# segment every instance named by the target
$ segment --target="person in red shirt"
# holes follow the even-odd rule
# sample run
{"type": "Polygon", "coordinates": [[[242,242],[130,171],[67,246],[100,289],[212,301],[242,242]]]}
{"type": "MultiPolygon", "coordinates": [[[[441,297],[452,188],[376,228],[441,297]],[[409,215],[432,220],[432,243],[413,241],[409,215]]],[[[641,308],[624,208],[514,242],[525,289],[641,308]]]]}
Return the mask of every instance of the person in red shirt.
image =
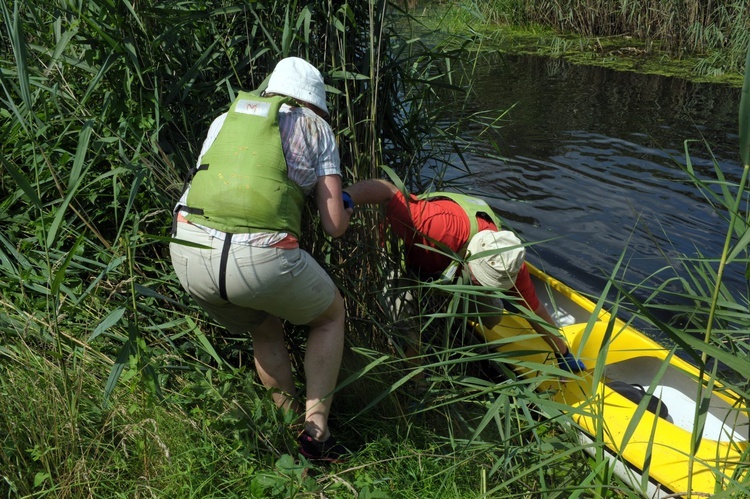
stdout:
{"type": "MultiPolygon", "coordinates": [[[[506,291],[507,295],[518,299],[512,301],[527,308],[550,325],[557,327],[555,322],[537,296],[526,265],[524,261],[525,251],[521,242],[511,231],[500,230],[498,220],[484,202],[470,197],[480,206],[485,206],[489,214],[476,210],[476,226],[472,227],[466,205],[450,197],[450,193],[437,193],[425,198],[403,193],[392,183],[378,178],[355,183],[344,189],[344,201],[350,205],[379,204],[385,207],[387,220],[393,231],[405,244],[405,264],[423,281],[439,279],[455,260],[450,256],[451,252],[462,258],[467,252],[473,254],[500,249],[504,251],[468,260],[467,267],[474,284],[506,291]]],[[[534,320],[530,321],[532,326],[557,353],[560,368],[573,372],[585,370],[584,364],[572,355],[565,340],[534,320]]],[[[494,319],[482,315],[481,321],[485,326],[490,327],[498,322],[499,316],[494,319]]]]}

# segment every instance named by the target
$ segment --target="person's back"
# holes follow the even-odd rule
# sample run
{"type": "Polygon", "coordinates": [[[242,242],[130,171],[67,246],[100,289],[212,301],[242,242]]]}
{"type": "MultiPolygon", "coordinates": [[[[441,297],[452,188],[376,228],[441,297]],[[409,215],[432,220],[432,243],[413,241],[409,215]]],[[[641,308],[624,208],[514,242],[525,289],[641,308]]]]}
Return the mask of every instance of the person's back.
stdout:
{"type": "Polygon", "coordinates": [[[319,71],[305,61],[294,57],[280,60],[270,78],[265,93],[240,93],[228,111],[214,120],[203,145],[194,176],[176,208],[176,238],[204,247],[187,246],[174,241],[170,246],[173,264],[180,282],[202,308],[234,335],[251,334],[256,367],[262,383],[271,390],[278,406],[300,411],[294,399],[295,385],[281,321],[310,326],[305,361],[307,387],[304,432],[300,437],[300,451],[309,458],[335,459],[343,450],[330,437],[328,419],[342,354],[345,315],[343,298],[329,276],[309,254],[299,248],[304,197],[313,193],[324,230],[334,238],[344,234],[352,211],[343,209],[340,165],[334,134],[322,117],[327,114],[324,83],[319,71]]]}

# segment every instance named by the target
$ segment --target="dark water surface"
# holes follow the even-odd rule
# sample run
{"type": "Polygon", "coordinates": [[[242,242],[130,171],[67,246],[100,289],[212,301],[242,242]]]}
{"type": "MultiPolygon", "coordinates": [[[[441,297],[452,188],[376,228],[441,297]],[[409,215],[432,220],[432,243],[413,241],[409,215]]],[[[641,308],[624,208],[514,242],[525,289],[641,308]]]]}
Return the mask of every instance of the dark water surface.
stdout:
{"type": "MultiPolygon", "coordinates": [[[[475,151],[466,157],[473,176],[469,186],[473,193],[485,197],[499,214],[528,242],[538,241],[528,259],[575,288],[598,297],[618,261],[624,257],[625,272],[619,275],[629,283],[645,280],[654,287],[676,274],[683,275],[682,256],[719,258],[728,226],[724,211],[717,213],[679,165],[686,162],[684,140],[693,139],[688,155],[702,180],[715,179],[713,157],[729,180],[738,183],[741,172],[737,130],[740,89],[708,84],[695,84],[679,79],[614,71],[602,68],[569,65],[561,61],[535,57],[495,55],[482,62],[473,81],[475,95],[470,105],[475,109],[510,109],[499,133],[479,136],[480,128],[466,130],[467,138],[475,141],[475,151]]],[[[743,303],[747,285],[739,265],[729,268],[726,282],[737,300],[743,303]]]]}

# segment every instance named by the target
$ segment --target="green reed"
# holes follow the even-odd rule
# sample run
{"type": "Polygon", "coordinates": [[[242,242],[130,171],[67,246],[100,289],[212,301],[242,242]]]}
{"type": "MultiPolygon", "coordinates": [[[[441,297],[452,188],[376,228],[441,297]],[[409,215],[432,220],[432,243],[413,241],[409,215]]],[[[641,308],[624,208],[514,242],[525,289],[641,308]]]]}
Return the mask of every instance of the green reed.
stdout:
{"type": "MultiPolygon", "coordinates": [[[[170,269],[166,247],[171,208],[179,196],[184,175],[195,160],[208,124],[231,100],[236,90],[255,88],[283,55],[298,54],[325,69],[330,86],[338,91],[333,98],[335,125],[340,133],[342,155],[350,176],[379,162],[371,87],[365,83],[381,71],[379,58],[373,56],[368,69],[358,61],[364,53],[377,53],[365,27],[382,24],[383,4],[366,2],[338,7],[326,3],[270,2],[245,4],[224,2],[3,2],[2,55],[2,154],[3,230],[0,236],[0,266],[2,387],[8,410],[0,418],[4,442],[0,450],[0,490],[25,495],[40,491],[79,498],[86,490],[114,490],[136,486],[137,480],[119,485],[109,477],[98,482],[82,478],[99,474],[97,461],[131,477],[157,477],[169,464],[168,447],[182,448],[180,435],[167,429],[177,422],[169,412],[216,411],[215,424],[227,428],[244,423],[243,439],[253,434],[281,438],[268,402],[246,374],[247,348],[222,338],[217,329],[185,298],[170,269]],[[212,385],[220,378],[247,393],[240,403],[212,385]],[[246,408],[255,406],[271,415],[260,419],[246,408]],[[38,400],[38,411],[22,406],[29,400],[38,400]],[[23,388],[37,386],[31,397],[23,388]]],[[[341,257],[323,236],[316,233],[311,248],[335,269],[341,257]]],[[[378,91],[388,100],[387,87],[378,91]]],[[[148,487],[165,487],[157,480],[148,487]]]]}
{"type": "MultiPolygon", "coordinates": [[[[453,2],[462,8],[453,10],[454,16],[461,17],[458,12],[474,12],[474,23],[481,22],[528,27],[540,26],[551,28],[561,35],[570,34],[596,40],[612,37],[632,37],[641,42],[647,51],[658,49],[677,59],[690,56],[699,59],[695,70],[704,75],[734,73],[743,73],[745,48],[750,40],[750,7],[742,0],[724,0],[712,2],[686,2],[674,0],[655,2],[636,0],[617,1],[611,0],[545,0],[530,2],[515,0],[492,0],[484,2],[453,2]]],[[[463,14],[466,24],[471,24],[463,14]]]]}

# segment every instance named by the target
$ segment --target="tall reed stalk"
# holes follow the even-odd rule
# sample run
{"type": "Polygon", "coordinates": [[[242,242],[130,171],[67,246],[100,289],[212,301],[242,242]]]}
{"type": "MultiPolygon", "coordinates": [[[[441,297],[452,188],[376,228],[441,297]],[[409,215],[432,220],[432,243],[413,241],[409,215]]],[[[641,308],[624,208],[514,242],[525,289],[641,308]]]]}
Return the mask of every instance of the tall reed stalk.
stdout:
{"type": "MultiPolygon", "coordinates": [[[[79,497],[98,485],[80,477],[95,475],[107,448],[128,449],[118,466],[138,476],[157,477],[170,458],[159,442],[167,438],[160,425],[169,423],[165,407],[200,410],[182,390],[220,405],[223,395],[210,387],[214,375],[244,385],[246,339],[232,343],[185,298],[170,269],[166,247],[171,208],[179,196],[185,174],[193,164],[209,122],[226,107],[238,90],[255,88],[283,55],[301,55],[323,69],[333,91],[333,124],[338,132],[347,181],[370,175],[381,160],[382,121],[376,110],[388,108],[392,89],[377,82],[385,64],[384,2],[139,2],[115,2],[34,0],[23,2],[2,1],[1,137],[3,228],[0,238],[0,304],[0,356],[3,362],[3,395],[10,402],[0,419],[4,437],[0,450],[1,488],[24,496],[41,491],[79,497]],[[35,378],[51,379],[49,386],[39,384],[39,412],[11,405],[35,378]],[[222,368],[237,377],[226,378],[222,368]]],[[[331,245],[310,220],[311,250],[339,276],[354,245],[331,245]]],[[[242,408],[245,439],[253,427],[267,434],[242,408]]],[[[375,236],[362,228],[363,249],[375,236]]]]}

